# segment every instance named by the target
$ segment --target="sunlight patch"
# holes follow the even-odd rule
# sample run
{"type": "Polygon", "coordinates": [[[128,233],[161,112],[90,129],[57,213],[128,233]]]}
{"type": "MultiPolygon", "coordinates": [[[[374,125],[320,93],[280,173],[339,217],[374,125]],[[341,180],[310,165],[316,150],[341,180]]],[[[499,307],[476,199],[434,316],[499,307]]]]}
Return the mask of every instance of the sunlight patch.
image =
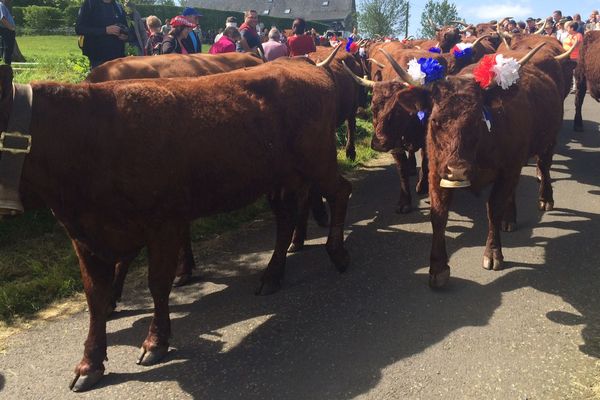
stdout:
{"type": "Polygon", "coordinates": [[[219,353],[226,353],[238,346],[245,338],[252,334],[252,332],[262,325],[274,316],[276,314],[266,314],[232,324],[212,332],[206,333],[199,336],[201,339],[213,342],[219,342],[222,347],[219,353]]]}

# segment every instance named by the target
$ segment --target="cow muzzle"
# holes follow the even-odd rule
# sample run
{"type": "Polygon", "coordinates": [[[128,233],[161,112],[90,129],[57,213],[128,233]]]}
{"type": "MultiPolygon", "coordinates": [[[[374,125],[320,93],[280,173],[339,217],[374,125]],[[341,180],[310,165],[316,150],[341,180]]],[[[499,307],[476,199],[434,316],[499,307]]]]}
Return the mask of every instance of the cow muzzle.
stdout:
{"type": "Polygon", "coordinates": [[[455,167],[447,166],[447,172],[444,177],[440,180],[440,186],[444,188],[459,188],[470,187],[471,183],[467,176],[467,168],[463,167],[455,167]]]}

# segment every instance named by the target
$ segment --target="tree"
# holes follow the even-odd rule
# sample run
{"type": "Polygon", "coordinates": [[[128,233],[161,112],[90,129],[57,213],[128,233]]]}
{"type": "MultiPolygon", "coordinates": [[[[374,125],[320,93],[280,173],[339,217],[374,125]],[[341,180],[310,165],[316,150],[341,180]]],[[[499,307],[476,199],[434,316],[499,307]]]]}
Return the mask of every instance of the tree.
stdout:
{"type": "Polygon", "coordinates": [[[408,23],[408,0],[364,0],[361,5],[358,15],[359,30],[367,37],[373,37],[377,35],[386,36],[397,36],[404,32],[408,23]]]}
{"type": "Polygon", "coordinates": [[[428,0],[421,16],[421,37],[428,38],[435,38],[436,32],[431,23],[432,22],[438,26],[452,25],[449,22],[459,20],[457,9],[455,4],[446,0],[438,1],[432,0],[428,0]]]}

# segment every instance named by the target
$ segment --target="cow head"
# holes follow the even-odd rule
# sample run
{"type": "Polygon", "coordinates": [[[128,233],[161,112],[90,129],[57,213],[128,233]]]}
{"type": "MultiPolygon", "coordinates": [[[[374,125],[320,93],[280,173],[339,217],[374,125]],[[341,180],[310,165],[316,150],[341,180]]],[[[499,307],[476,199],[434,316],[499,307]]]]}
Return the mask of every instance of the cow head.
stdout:
{"type": "Polygon", "coordinates": [[[440,27],[436,34],[436,38],[439,43],[439,48],[441,48],[444,53],[448,52],[452,49],[454,45],[461,41],[462,37],[460,31],[457,27],[453,26],[440,27]]]}

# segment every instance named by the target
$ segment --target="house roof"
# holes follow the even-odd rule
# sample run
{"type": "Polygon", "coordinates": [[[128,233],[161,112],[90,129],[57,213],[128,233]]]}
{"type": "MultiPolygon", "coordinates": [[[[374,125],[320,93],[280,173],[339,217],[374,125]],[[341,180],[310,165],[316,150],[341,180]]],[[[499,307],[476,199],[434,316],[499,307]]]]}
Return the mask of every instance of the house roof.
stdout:
{"type": "Polygon", "coordinates": [[[308,21],[321,21],[344,20],[355,10],[355,0],[246,0],[188,0],[187,4],[198,8],[242,12],[249,9],[253,9],[257,11],[259,15],[259,21],[261,15],[267,15],[272,17],[293,18],[303,18],[308,21]],[[268,10],[268,14],[264,12],[268,10]]]}

